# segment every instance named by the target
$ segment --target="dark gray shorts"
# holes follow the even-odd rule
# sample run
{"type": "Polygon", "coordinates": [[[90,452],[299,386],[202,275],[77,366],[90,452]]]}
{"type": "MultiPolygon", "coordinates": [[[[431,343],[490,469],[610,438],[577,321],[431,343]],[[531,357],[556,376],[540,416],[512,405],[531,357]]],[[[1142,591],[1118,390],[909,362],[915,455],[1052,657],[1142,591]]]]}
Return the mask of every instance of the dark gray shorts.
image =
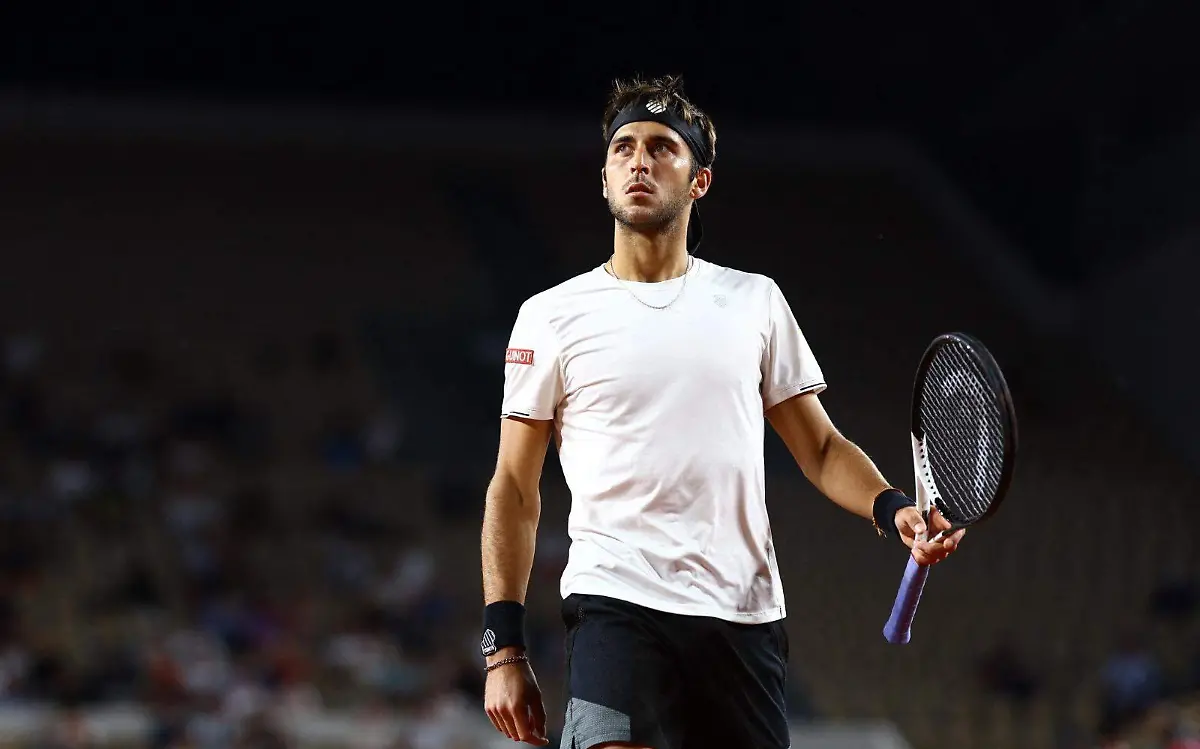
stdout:
{"type": "Polygon", "coordinates": [[[561,749],[586,749],[607,742],[624,742],[660,749],[752,748],[757,749],[786,749],[790,746],[785,697],[788,645],[782,621],[760,624],[738,624],[712,618],[668,614],[603,596],[573,595],[564,600],[562,613],[566,627],[567,701],[561,749]]]}

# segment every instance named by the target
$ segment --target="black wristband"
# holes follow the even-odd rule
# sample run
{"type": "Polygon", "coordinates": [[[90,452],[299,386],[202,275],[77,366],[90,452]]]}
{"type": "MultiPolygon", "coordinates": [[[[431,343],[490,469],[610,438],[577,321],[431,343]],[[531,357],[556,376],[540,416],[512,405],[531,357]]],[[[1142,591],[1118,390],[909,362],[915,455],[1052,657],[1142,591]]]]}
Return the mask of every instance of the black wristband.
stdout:
{"type": "MultiPolygon", "coordinates": [[[[880,536],[887,537],[892,536],[895,529],[895,514],[902,508],[915,506],[916,502],[898,490],[889,489],[880,493],[874,500],[872,512],[874,525],[880,536]]],[[[903,544],[903,539],[896,533],[897,538],[903,544]]]]}
{"type": "Polygon", "coordinates": [[[481,649],[484,656],[492,655],[502,648],[516,646],[525,648],[524,624],[525,618],[525,608],[521,603],[514,601],[500,601],[486,605],[484,615],[484,629],[481,649]]]}

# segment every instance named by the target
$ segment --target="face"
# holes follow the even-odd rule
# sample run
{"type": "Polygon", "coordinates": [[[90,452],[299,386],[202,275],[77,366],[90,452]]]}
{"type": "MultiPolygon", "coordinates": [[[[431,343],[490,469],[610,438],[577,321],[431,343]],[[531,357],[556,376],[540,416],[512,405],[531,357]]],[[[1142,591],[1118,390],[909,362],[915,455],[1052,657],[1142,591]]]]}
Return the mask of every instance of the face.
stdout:
{"type": "Polygon", "coordinates": [[[690,207],[690,201],[701,197],[707,190],[711,177],[711,170],[701,168],[693,180],[690,175],[693,162],[690,149],[678,134],[667,126],[654,122],[633,122],[622,127],[614,136],[609,146],[606,162],[602,175],[604,196],[615,219],[626,227],[639,230],[660,229],[683,219],[690,207]]]}

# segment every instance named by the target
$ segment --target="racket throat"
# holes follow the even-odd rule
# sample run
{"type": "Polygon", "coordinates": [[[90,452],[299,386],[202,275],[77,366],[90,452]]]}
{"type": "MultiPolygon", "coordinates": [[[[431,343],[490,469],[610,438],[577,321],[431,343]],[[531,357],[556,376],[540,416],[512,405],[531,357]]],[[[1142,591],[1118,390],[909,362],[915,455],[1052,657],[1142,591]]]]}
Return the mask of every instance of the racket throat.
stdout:
{"type": "Polygon", "coordinates": [[[928,532],[932,510],[936,508],[940,499],[940,495],[933,479],[932,470],[929,462],[928,435],[920,437],[911,434],[912,442],[915,482],[915,488],[914,497],[917,511],[921,514],[926,529],[925,533],[917,534],[916,541],[928,541],[928,532]]]}

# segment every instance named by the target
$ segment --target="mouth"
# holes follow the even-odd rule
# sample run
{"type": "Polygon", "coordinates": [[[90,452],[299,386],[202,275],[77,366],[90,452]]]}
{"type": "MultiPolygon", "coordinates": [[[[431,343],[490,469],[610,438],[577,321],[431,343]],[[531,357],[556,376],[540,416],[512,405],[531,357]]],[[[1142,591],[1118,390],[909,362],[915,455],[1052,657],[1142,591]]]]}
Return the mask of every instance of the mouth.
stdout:
{"type": "Polygon", "coordinates": [[[626,194],[642,193],[647,194],[652,194],[653,190],[646,184],[641,182],[635,182],[626,189],[626,194]]]}

